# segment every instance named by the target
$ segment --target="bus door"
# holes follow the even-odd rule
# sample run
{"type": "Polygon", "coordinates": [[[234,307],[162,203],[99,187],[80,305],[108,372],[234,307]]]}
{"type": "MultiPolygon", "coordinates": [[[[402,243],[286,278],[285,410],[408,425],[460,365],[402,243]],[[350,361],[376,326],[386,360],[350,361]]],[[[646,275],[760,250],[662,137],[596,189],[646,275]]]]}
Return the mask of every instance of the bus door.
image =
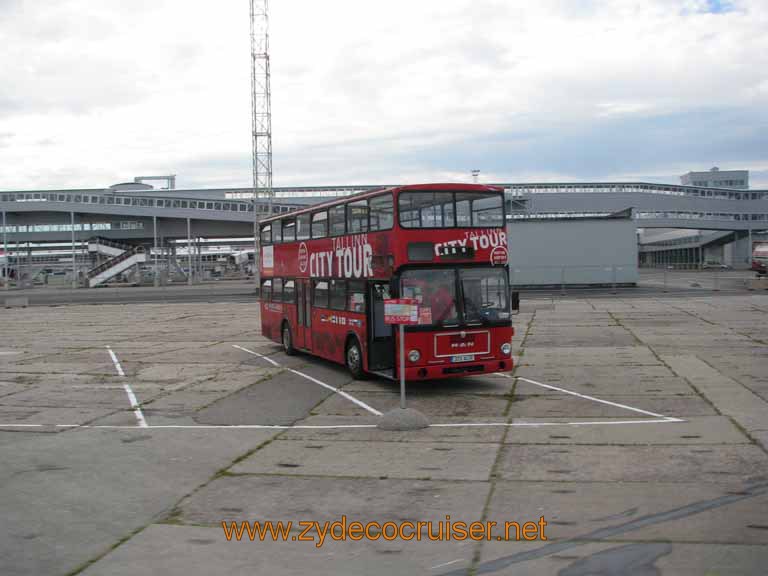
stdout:
{"type": "Polygon", "coordinates": [[[307,349],[311,350],[311,299],[310,280],[306,279],[297,279],[297,327],[294,345],[299,348],[307,349]]]}
{"type": "Polygon", "coordinates": [[[394,342],[392,326],[384,323],[384,299],[390,299],[389,282],[369,282],[368,296],[369,300],[368,312],[369,340],[368,344],[369,356],[368,361],[370,371],[384,371],[393,369],[395,360],[394,353],[394,342]]]}

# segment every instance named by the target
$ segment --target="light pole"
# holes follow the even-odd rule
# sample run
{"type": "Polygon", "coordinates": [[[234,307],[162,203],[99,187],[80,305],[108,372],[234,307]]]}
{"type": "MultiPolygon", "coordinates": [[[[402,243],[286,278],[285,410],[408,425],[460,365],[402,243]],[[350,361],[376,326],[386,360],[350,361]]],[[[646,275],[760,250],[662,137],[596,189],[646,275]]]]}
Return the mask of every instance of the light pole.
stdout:
{"type": "Polygon", "coordinates": [[[74,211],[70,211],[71,241],[72,267],[72,289],[76,289],[78,285],[76,259],[75,236],[75,220],[74,211]]]}
{"type": "Polygon", "coordinates": [[[4,271],[4,286],[6,290],[10,290],[9,266],[10,268],[10,257],[8,252],[7,241],[7,229],[6,212],[4,209],[2,213],[3,229],[3,253],[5,258],[4,271]]]}

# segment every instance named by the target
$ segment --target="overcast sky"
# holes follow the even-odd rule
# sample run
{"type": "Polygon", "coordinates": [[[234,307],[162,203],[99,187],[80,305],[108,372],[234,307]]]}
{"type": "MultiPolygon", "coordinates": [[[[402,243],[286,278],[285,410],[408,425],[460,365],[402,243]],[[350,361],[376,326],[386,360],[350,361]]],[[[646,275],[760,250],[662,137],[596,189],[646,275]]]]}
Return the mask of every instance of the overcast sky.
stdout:
{"type": "MultiPolygon", "coordinates": [[[[768,187],[768,4],[765,0],[641,0],[637,1],[545,0],[390,0],[383,2],[340,0],[271,0],[270,7],[274,173],[275,186],[469,181],[471,169],[480,169],[483,182],[634,180],[677,182],[680,173],[712,167],[752,170],[752,187],[768,187]]],[[[141,175],[177,173],[178,188],[251,185],[249,26],[248,0],[207,3],[178,0],[62,0],[50,1],[0,0],[0,189],[103,187],[141,175]]]]}

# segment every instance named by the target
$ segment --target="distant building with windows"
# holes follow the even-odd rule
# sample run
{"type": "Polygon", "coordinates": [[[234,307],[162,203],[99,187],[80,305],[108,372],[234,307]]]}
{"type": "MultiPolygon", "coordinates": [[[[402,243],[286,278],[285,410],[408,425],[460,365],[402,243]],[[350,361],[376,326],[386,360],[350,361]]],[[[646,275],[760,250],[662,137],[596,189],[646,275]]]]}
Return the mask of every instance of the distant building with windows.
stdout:
{"type": "Polygon", "coordinates": [[[749,170],[725,170],[721,171],[718,167],[713,167],[709,171],[703,172],[690,172],[680,177],[682,185],[701,187],[728,188],[744,190],[749,189],[749,170]]]}

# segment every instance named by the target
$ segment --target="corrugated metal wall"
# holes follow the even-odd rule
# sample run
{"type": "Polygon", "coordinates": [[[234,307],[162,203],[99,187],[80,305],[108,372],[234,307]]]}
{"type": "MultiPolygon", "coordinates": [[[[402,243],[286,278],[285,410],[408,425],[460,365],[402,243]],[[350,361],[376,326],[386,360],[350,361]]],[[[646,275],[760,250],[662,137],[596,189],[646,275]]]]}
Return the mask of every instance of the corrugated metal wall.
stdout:
{"type": "Polygon", "coordinates": [[[576,219],[572,220],[546,220],[514,221],[507,226],[511,283],[516,286],[537,285],[550,285],[625,284],[632,284],[638,281],[638,260],[635,221],[628,219],[576,219]]]}

